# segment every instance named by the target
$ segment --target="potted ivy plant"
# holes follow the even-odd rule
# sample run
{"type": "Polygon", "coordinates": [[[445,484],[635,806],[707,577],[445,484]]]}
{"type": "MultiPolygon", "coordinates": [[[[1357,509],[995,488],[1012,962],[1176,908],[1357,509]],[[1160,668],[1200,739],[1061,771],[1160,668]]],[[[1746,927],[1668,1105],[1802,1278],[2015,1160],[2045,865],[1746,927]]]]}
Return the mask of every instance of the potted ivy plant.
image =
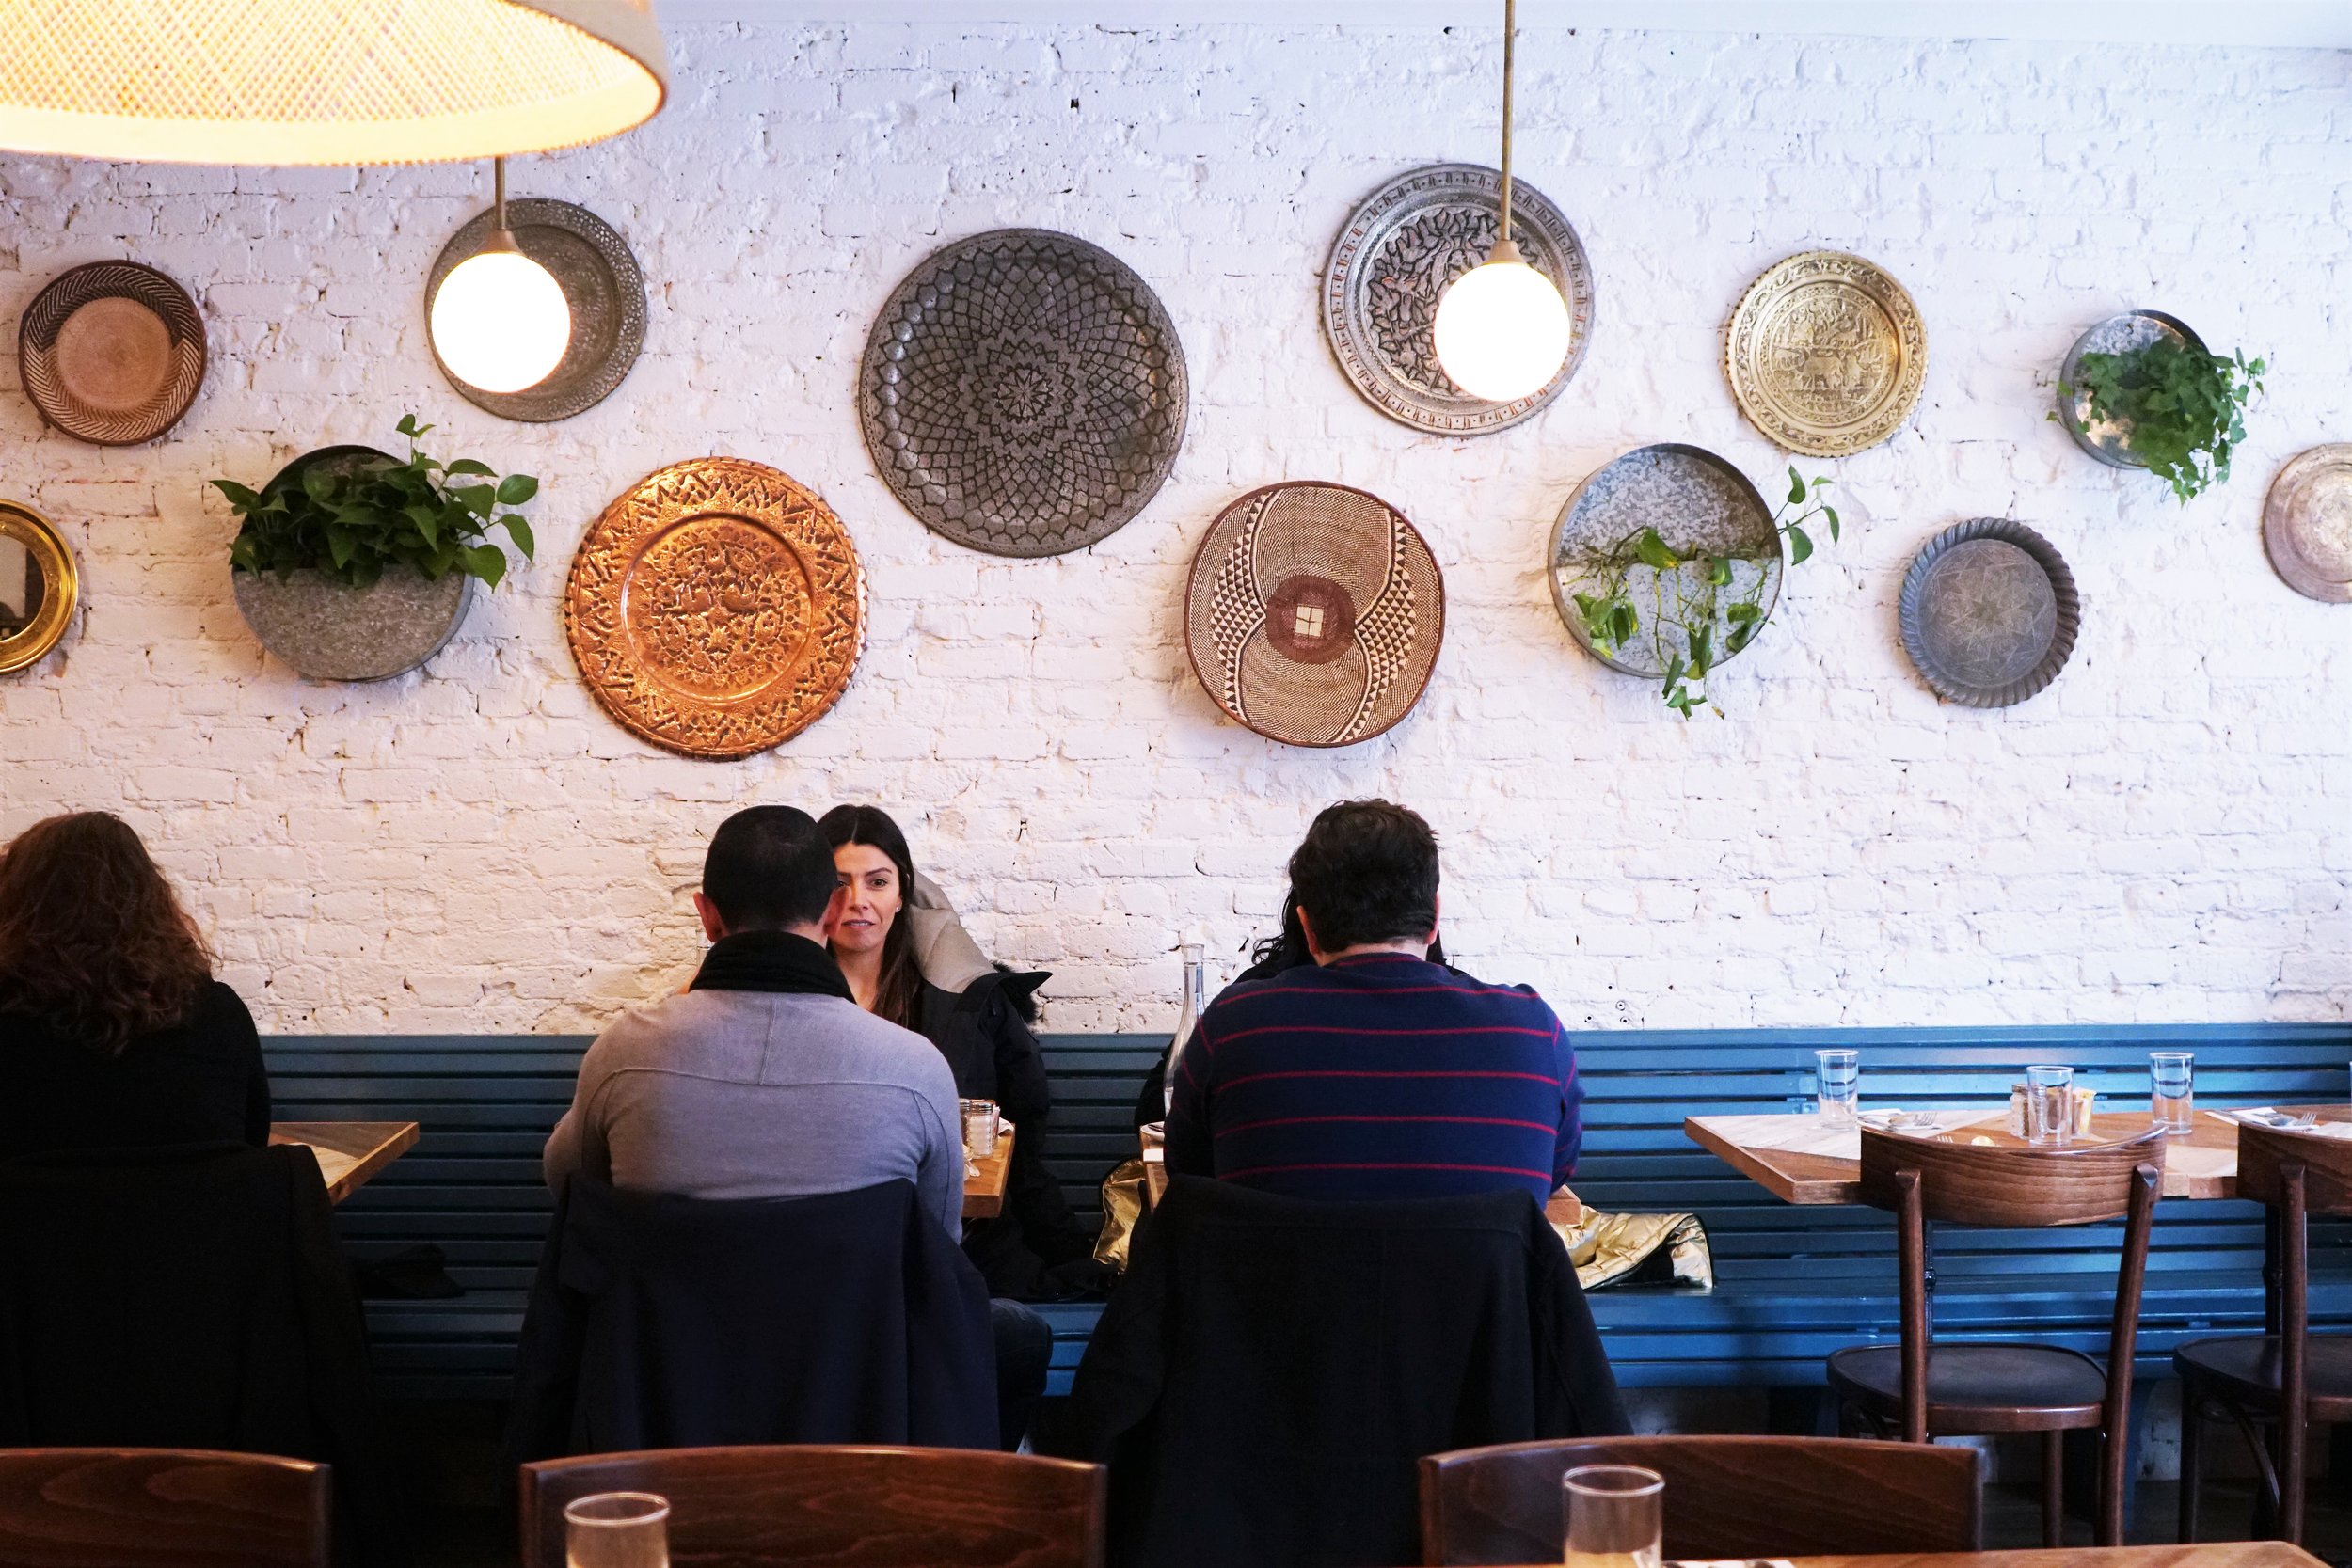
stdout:
{"type": "Polygon", "coordinates": [[[1831,482],[1824,476],[1806,481],[1791,467],[1788,492],[1758,537],[1739,546],[1705,550],[1672,546],[1655,524],[1645,524],[1600,546],[1580,547],[1562,560],[1565,612],[1572,607],[1571,629],[1605,663],[1659,677],[1663,704],[1688,720],[1703,705],[1721,715],[1708,689],[1708,679],[1719,664],[1745,650],[1772,621],[1784,567],[1801,564],[1814,553],[1814,542],[1804,525],[1819,517],[1835,543],[1841,532],[1837,512],[1820,498],[1831,482]]]}
{"type": "Polygon", "coordinates": [[[2157,311],[2136,311],[2095,326],[2078,342],[2060,375],[2058,417],[2090,454],[2116,466],[2144,467],[2166,481],[2182,504],[2228,478],[2233,450],[2245,437],[2243,413],[2262,387],[2265,360],[2213,354],[2185,325],[2157,311]]]}
{"type": "Polygon", "coordinates": [[[334,680],[379,680],[416,669],[445,645],[464,618],[474,582],[495,590],[510,562],[490,531],[501,528],[526,560],[533,554],[532,531],[518,509],[534,499],[539,482],[528,474],[501,475],[473,458],[444,463],[421,451],[417,442],[434,428],[406,414],[395,428],[409,442],[406,459],[365,447],[329,447],[301,456],[257,490],[230,480],[213,480],[242,521],[230,553],[232,585],[240,611],[265,648],[305,675],[334,680]]]}

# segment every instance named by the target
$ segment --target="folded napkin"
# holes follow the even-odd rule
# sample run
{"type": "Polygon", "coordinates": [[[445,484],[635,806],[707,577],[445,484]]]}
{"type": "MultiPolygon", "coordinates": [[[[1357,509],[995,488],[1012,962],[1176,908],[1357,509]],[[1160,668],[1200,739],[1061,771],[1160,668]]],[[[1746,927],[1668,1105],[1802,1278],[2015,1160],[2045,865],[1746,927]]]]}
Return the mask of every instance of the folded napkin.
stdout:
{"type": "Polygon", "coordinates": [[[2274,1131],[2284,1131],[2340,1139],[2352,1139],[2352,1121],[2318,1121],[2307,1126],[2296,1124],[2293,1116],[2275,1107],[2258,1107],[2240,1110],[2212,1111],[2208,1113],[2221,1119],[2241,1124],[2260,1125],[2274,1131]]]}

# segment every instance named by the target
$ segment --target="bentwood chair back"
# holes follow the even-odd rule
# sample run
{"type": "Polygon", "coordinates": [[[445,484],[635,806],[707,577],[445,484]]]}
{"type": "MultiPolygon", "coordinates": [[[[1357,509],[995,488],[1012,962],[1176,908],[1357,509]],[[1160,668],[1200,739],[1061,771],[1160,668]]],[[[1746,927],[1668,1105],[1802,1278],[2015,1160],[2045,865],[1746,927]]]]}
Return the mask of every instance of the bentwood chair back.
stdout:
{"type": "Polygon", "coordinates": [[[2196,1539],[2201,1469],[2201,1426],[2207,1408],[2235,1416],[2251,1437],[2256,1423],[2276,1423],[2276,1457],[2255,1446],[2266,1495],[2276,1500],[2278,1531],[2288,1543],[2301,1542],[2305,1512],[2307,1422],[2352,1422],[2352,1336],[2312,1337],[2309,1328],[2309,1215],[2352,1215],[2352,1139],[2241,1123],[2238,1132],[2237,1195],[2267,1207],[2266,1251],[2271,1264],[2265,1283],[2267,1335],[2197,1340],[2175,1349],[2175,1365],[2182,1376],[2184,1407],[2180,1526],[2184,1544],[2196,1539]]]}
{"type": "Polygon", "coordinates": [[[1564,1533],[1562,1479],[1569,1469],[1587,1465],[1639,1465],[1664,1477],[1663,1557],[1686,1560],[1976,1551],[1980,1542],[1980,1480],[1976,1450],[1816,1437],[1691,1435],[1532,1442],[1467,1449],[1425,1457],[1421,1463],[1422,1558],[1424,1564],[1508,1564],[1560,1560],[1564,1533]]]}
{"type": "Polygon", "coordinates": [[[1021,1568],[1101,1568],[1104,1560],[1107,1498],[1105,1470],[1095,1465],[977,1449],[778,1446],[691,1449],[598,1455],[530,1464],[519,1467],[522,1568],[565,1568],[564,1506],[580,1497],[614,1491],[652,1492],[670,1499],[669,1558],[681,1568],[722,1561],[729,1567],[854,1565],[858,1568],[943,1568],[974,1563],[1019,1564],[1021,1568]]]}
{"type": "Polygon", "coordinates": [[[329,1561],[329,1472],[326,1465],[289,1459],[202,1450],[152,1449],[0,1449],[0,1563],[14,1568],[326,1568],[329,1561]]]}
{"type": "Polygon", "coordinates": [[[2101,1544],[2121,1544],[2131,1376],[2146,1261],[2163,1161],[2163,1132],[2156,1128],[2122,1143],[2046,1148],[1973,1144],[1900,1135],[1865,1127],[1860,1137],[1863,1200],[1897,1216],[1900,1306],[1900,1350],[1868,1346],[1838,1351],[1829,1359],[1829,1380],[1848,1408],[1917,1444],[1937,1436],[2040,1432],[2043,1434],[2044,1545],[2062,1545],[2062,1431],[2092,1428],[2104,1433],[2097,1539],[2101,1544]],[[2071,1350],[2033,1344],[1932,1345],[1931,1222],[2018,1227],[2074,1226],[2120,1218],[2128,1222],[2118,1273],[2106,1368],[2071,1350]]]}

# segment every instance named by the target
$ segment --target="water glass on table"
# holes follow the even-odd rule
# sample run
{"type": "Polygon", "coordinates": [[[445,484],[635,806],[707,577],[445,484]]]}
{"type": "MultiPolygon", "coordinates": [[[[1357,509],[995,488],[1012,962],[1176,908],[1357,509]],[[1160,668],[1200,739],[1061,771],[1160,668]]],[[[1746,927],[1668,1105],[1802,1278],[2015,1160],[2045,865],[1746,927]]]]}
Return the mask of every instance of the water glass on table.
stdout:
{"type": "Polygon", "coordinates": [[[2152,1124],[2169,1132],[2186,1132],[2193,1129],[2193,1053],[2185,1052],[2158,1052],[2151,1053],[2152,1093],[2152,1124]]]}
{"type": "Polygon", "coordinates": [[[1851,1049],[1824,1049],[1815,1051],[1817,1062],[1817,1102],[1820,1115],[1826,1124],[1850,1125],[1855,1123],[1858,1102],[1858,1052],[1851,1049]]]}
{"type": "Polygon", "coordinates": [[[961,1127],[961,1139],[967,1157],[989,1158],[995,1152],[999,1132],[999,1106],[990,1100],[964,1099],[959,1101],[961,1127]]]}
{"type": "Polygon", "coordinates": [[[665,1497],[652,1493],[618,1492],[581,1497],[565,1506],[567,1568],[670,1568],[665,1528],[671,1506],[665,1497]]]}
{"type": "Polygon", "coordinates": [[[1565,1564],[1569,1568],[1660,1568],[1661,1557],[1662,1497],[1663,1478],[1656,1471],[1638,1466],[1603,1465],[1568,1469],[1562,1482],[1565,1527],[1565,1564]]]}
{"type": "Polygon", "coordinates": [[[2035,1145],[2057,1145],[2066,1143],[2074,1124],[2074,1069],[2068,1066],[2038,1065],[2026,1069],[2026,1119],[2027,1143],[2035,1145]]]}

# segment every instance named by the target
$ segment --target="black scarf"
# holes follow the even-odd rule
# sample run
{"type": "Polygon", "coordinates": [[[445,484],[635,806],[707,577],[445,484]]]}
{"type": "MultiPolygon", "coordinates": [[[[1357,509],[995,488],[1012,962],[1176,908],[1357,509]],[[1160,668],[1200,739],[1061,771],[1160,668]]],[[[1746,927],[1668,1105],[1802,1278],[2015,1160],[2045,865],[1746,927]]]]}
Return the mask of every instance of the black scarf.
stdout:
{"type": "Polygon", "coordinates": [[[806,938],[786,931],[755,930],[730,934],[712,944],[689,989],[831,995],[854,1002],[853,994],[827,948],[806,938]]]}

